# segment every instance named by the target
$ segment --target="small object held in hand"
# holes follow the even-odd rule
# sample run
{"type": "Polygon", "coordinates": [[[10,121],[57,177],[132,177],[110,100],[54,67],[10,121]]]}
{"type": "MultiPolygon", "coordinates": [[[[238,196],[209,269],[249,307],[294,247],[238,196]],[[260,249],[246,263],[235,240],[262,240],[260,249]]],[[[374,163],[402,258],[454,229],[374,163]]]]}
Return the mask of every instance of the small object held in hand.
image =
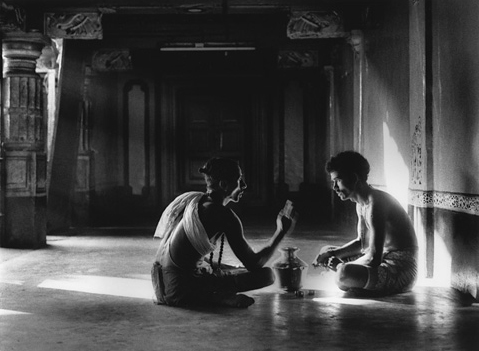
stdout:
{"type": "Polygon", "coordinates": [[[283,208],[283,212],[285,217],[290,218],[291,218],[292,211],[293,209],[293,205],[292,201],[288,200],[287,200],[283,208]]]}
{"type": "Polygon", "coordinates": [[[299,291],[295,291],[297,292],[295,293],[297,297],[303,297],[304,296],[304,292],[301,290],[297,290],[299,291]]]}

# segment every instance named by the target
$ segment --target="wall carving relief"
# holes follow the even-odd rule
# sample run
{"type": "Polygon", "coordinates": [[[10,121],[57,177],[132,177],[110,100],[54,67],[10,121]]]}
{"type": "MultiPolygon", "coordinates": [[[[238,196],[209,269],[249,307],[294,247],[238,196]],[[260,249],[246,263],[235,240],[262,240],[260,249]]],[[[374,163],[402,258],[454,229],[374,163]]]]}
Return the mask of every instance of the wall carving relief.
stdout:
{"type": "Polygon", "coordinates": [[[9,77],[4,83],[9,92],[8,99],[6,99],[5,107],[4,128],[5,142],[9,144],[26,144],[44,143],[43,124],[43,109],[42,80],[32,77],[9,77]]]}
{"type": "Polygon", "coordinates": [[[344,37],[348,35],[344,32],[342,19],[338,13],[334,12],[293,12],[287,26],[287,35],[289,39],[303,39],[326,38],[331,38],[344,37]]]}
{"type": "Polygon", "coordinates": [[[102,72],[115,71],[127,71],[132,69],[132,63],[130,54],[129,50],[125,49],[107,49],[94,52],[92,59],[92,70],[102,72]]]}
{"type": "Polygon", "coordinates": [[[318,67],[318,52],[310,50],[305,51],[301,51],[281,50],[278,55],[278,68],[282,69],[297,68],[313,68],[318,67]]]}
{"type": "Polygon", "coordinates": [[[17,153],[15,154],[12,153],[11,157],[7,159],[7,164],[6,183],[8,191],[19,192],[30,192],[30,187],[31,183],[30,174],[31,163],[29,159],[30,155],[17,153]]]}
{"type": "Polygon", "coordinates": [[[46,192],[46,158],[44,154],[33,154],[27,151],[10,151],[6,160],[6,192],[8,197],[22,197],[45,196],[46,192]]]}
{"type": "Polygon", "coordinates": [[[25,11],[23,9],[16,7],[12,5],[8,5],[2,1],[0,4],[0,31],[4,33],[8,32],[21,31],[25,31],[26,17],[25,11]]]}
{"type": "Polygon", "coordinates": [[[429,208],[437,208],[466,213],[479,216],[479,195],[466,194],[452,193],[436,191],[427,191],[409,190],[409,204],[416,207],[429,208]]]}
{"type": "Polygon", "coordinates": [[[423,185],[424,170],[423,155],[423,131],[421,118],[419,115],[418,121],[415,127],[414,132],[412,136],[411,147],[411,184],[419,186],[423,185]]]}
{"type": "Polygon", "coordinates": [[[68,14],[46,13],[44,18],[45,34],[53,38],[78,39],[102,39],[103,35],[101,20],[102,14],[100,13],[86,13],[68,14]]]}

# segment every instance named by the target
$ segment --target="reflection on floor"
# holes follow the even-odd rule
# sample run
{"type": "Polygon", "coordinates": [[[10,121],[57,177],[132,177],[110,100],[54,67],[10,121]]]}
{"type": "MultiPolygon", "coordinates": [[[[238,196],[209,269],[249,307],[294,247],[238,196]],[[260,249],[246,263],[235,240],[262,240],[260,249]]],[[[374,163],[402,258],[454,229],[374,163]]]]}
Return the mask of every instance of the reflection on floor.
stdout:
{"type": "MultiPolygon", "coordinates": [[[[0,351],[107,350],[262,350],[479,350],[479,304],[464,300],[461,295],[449,288],[427,286],[425,280],[420,281],[413,292],[392,297],[368,298],[347,295],[335,287],[333,277],[328,273],[310,266],[303,284],[304,297],[285,292],[274,286],[248,293],[257,301],[251,308],[241,310],[222,308],[182,309],[153,305],[149,271],[157,244],[151,237],[153,229],[115,230],[89,230],[70,232],[67,236],[48,236],[48,247],[38,250],[0,249],[0,351]]],[[[330,230],[318,230],[314,228],[298,228],[293,236],[285,239],[282,246],[295,246],[300,249],[298,256],[310,263],[318,249],[326,243],[338,243],[350,239],[344,234],[330,230]]],[[[247,236],[253,247],[258,248],[266,242],[273,228],[245,225],[247,236]]],[[[238,264],[230,249],[225,245],[225,263],[238,264]]]]}

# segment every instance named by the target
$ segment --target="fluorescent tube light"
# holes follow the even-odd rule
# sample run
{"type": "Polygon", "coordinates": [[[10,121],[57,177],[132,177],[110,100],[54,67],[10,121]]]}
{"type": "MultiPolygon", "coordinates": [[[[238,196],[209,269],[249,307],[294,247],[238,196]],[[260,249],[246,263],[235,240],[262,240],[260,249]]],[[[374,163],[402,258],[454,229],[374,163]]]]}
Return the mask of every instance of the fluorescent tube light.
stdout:
{"type": "Polygon", "coordinates": [[[173,44],[161,47],[159,51],[252,51],[257,49],[253,46],[246,46],[238,44],[233,43],[227,44],[201,43],[184,43],[180,44],[173,44]]]}

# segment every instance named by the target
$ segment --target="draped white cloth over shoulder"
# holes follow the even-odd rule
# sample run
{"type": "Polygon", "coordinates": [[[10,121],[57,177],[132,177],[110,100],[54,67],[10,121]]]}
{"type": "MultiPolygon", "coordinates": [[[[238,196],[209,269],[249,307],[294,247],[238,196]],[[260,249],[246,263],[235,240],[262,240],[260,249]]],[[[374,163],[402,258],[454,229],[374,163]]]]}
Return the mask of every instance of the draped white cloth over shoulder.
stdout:
{"type": "MultiPolygon", "coordinates": [[[[189,240],[195,249],[203,256],[208,254],[215,250],[216,245],[210,241],[202,223],[199,218],[198,211],[198,204],[204,193],[200,192],[188,192],[179,196],[167,206],[162,215],[155,231],[154,237],[162,240],[160,247],[164,249],[168,247],[170,237],[182,221],[183,227],[189,240]]],[[[216,241],[214,236],[211,241],[216,241]]]]}

